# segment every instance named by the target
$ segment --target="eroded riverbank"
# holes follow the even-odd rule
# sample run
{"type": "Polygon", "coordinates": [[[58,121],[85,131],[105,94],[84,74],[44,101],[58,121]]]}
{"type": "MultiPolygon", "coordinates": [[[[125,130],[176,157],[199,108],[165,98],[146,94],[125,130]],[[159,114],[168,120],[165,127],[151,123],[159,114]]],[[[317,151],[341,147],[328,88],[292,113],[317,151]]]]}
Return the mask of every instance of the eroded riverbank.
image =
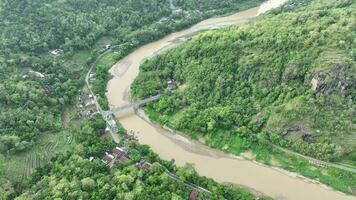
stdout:
{"type": "MultiPolygon", "coordinates": [[[[266,194],[275,198],[284,199],[311,199],[315,200],[356,199],[355,197],[345,195],[339,192],[328,189],[321,185],[306,181],[299,178],[294,174],[290,173],[266,166],[234,156],[212,149],[196,141],[192,141],[185,137],[176,134],[174,135],[156,125],[152,124],[135,114],[129,114],[118,119],[126,129],[135,131],[140,143],[149,145],[152,149],[164,159],[171,160],[173,157],[178,165],[182,165],[189,163],[194,165],[199,174],[212,178],[220,182],[228,182],[239,185],[243,185],[266,194]]],[[[286,0],[272,0],[260,7],[253,8],[230,16],[209,19],[202,22],[185,30],[171,34],[155,42],[150,43],[138,49],[121,60],[109,71],[113,76],[108,85],[108,90],[107,97],[111,107],[116,107],[128,103],[129,99],[128,94],[129,89],[132,82],[139,72],[139,67],[142,62],[159,52],[175,46],[181,42],[184,37],[200,30],[242,23],[271,8],[284,2],[286,0]]]]}

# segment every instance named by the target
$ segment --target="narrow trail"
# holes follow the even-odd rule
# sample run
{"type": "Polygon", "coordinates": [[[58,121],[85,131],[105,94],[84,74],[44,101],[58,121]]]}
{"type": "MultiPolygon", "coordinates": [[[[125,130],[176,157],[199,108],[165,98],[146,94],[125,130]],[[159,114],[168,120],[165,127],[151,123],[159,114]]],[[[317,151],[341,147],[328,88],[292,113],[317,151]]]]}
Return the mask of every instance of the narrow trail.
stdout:
{"type": "Polygon", "coordinates": [[[319,166],[326,167],[331,167],[343,170],[348,172],[355,173],[356,173],[356,169],[355,168],[342,165],[335,163],[328,162],[320,160],[318,160],[318,159],[303,155],[299,153],[286,149],[271,143],[267,141],[268,144],[274,148],[286,153],[292,155],[303,158],[309,161],[309,163],[319,166]]]}

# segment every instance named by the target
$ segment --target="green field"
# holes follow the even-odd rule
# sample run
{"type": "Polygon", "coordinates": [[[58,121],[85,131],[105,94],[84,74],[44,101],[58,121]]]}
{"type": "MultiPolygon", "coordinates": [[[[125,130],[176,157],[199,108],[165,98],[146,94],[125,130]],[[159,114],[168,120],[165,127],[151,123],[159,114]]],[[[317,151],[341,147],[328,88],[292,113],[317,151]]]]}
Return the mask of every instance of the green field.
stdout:
{"type": "Polygon", "coordinates": [[[36,145],[29,150],[25,152],[13,155],[0,155],[0,163],[2,163],[3,170],[3,176],[7,179],[13,181],[20,181],[24,178],[26,178],[34,171],[36,167],[42,166],[48,162],[55,154],[60,152],[64,152],[73,148],[76,144],[73,135],[68,132],[64,131],[59,133],[53,134],[50,133],[42,134],[38,141],[36,145]]]}

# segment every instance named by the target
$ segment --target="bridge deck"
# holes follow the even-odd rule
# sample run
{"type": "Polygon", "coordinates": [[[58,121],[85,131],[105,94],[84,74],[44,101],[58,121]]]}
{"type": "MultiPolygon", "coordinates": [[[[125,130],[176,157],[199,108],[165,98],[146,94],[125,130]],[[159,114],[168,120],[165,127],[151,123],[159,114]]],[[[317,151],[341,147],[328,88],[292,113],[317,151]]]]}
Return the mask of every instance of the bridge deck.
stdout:
{"type": "Polygon", "coordinates": [[[157,96],[154,96],[141,100],[134,102],[131,103],[126,105],[114,108],[110,110],[110,113],[115,114],[113,113],[118,113],[124,110],[132,108],[138,108],[138,107],[153,101],[155,101],[159,99],[160,95],[155,95],[157,96]]]}

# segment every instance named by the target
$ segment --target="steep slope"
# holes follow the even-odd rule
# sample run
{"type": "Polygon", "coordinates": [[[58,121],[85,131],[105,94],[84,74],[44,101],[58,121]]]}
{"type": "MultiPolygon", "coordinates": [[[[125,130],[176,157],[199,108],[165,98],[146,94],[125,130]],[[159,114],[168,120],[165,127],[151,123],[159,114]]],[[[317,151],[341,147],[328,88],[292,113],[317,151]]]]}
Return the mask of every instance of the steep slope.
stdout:
{"type": "Polygon", "coordinates": [[[355,96],[356,92],[355,45],[355,5],[352,1],[338,1],[314,0],[316,1],[292,1],[283,7],[264,16],[255,22],[239,27],[233,27],[201,34],[185,44],[165,54],[152,59],[142,65],[140,74],[132,86],[131,91],[134,98],[164,93],[158,102],[148,108],[149,112],[154,112],[157,120],[198,138],[202,137],[213,146],[229,151],[243,151],[256,142],[267,140],[300,153],[324,160],[340,161],[345,160],[355,165],[356,157],[355,96]],[[170,92],[164,92],[168,87],[176,87],[170,92]]]}
{"type": "MultiPolygon", "coordinates": [[[[65,109],[70,110],[75,114],[77,110],[69,109],[78,104],[77,97],[84,85],[84,77],[89,67],[106,45],[119,46],[113,60],[117,59],[143,44],[163,36],[172,31],[183,28],[191,24],[213,15],[229,12],[236,8],[227,5],[237,4],[238,0],[230,1],[226,4],[219,4],[219,1],[212,1],[198,12],[191,7],[172,11],[167,0],[147,0],[133,1],[119,0],[91,1],[36,0],[30,1],[14,0],[14,1],[0,1],[0,136],[0,162],[7,162],[13,157],[5,157],[9,155],[18,155],[23,152],[27,152],[39,145],[39,141],[48,135],[54,133],[63,133],[65,109]],[[207,13],[202,12],[212,10],[207,13]]],[[[97,74],[95,85],[95,93],[105,94],[107,67],[98,66],[96,70],[97,74]]],[[[260,1],[250,1],[239,5],[250,6],[255,5],[260,1]]],[[[5,171],[5,176],[14,178],[5,171]]],[[[13,167],[0,165],[5,169],[13,167]]],[[[178,9],[181,5],[174,3],[178,9]]],[[[102,97],[100,102],[106,103],[102,97]]]]}

